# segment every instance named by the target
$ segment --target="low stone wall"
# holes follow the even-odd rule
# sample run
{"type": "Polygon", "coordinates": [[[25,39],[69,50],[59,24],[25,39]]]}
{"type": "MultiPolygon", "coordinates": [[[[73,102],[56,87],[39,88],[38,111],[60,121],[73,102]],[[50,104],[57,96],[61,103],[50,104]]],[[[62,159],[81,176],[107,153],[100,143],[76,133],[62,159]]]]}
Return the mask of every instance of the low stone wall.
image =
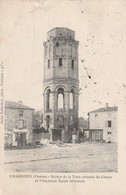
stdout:
{"type": "Polygon", "coordinates": [[[39,143],[44,144],[48,143],[50,138],[50,134],[48,133],[42,132],[44,133],[33,133],[33,143],[39,143]]]}
{"type": "Polygon", "coordinates": [[[62,140],[64,143],[68,143],[72,142],[72,133],[70,132],[66,132],[64,129],[62,132],[62,140]]]}
{"type": "Polygon", "coordinates": [[[12,134],[5,134],[4,137],[4,147],[7,147],[12,146],[12,142],[13,138],[12,140],[12,134]]]}

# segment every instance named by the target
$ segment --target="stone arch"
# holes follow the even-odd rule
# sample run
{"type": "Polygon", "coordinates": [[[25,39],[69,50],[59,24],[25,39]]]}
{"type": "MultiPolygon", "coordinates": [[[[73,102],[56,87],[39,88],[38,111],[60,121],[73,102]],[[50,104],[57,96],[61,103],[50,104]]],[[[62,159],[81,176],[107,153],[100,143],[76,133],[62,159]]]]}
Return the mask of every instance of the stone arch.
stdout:
{"type": "Polygon", "coordinates": [[[76,94],[78,91],[77,87],[73,86],[71,86],[71,91],[73,89],[76,94]]]}
{"type": "Polygon", "coordinates": [[[64,90],[65,91],[66,91],[66,87],[63,85],[58,85],[55,87],[55,91],[58,91],[59,88],[63,88],[64,90]]]}
{"type": "Polygon", "coordinates": [[[50,86],[46,86],[48,87],[45,87],[44,92],[45,94],[48,89],[52,90],[51,89],[50,86]]]}

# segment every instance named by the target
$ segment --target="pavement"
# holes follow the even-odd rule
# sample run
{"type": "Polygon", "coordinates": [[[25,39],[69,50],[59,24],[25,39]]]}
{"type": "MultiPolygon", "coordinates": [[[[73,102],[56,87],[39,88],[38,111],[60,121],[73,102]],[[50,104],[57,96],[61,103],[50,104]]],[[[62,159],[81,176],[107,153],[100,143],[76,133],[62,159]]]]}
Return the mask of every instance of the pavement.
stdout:
{"type": "Polygon", "coordinates": [[[83,142],[85,143],[67,144],[59,145],[55,144],[51,144],[43,145],[43,146],[39,148],[23,149],[9,150],[5,150],[4,160],[5,164],[4,169],[5,167],[5,171],[10,172],[65,172],[117,172],[117,144],[115,143],[109,143],[89,142],[83,142]]]}

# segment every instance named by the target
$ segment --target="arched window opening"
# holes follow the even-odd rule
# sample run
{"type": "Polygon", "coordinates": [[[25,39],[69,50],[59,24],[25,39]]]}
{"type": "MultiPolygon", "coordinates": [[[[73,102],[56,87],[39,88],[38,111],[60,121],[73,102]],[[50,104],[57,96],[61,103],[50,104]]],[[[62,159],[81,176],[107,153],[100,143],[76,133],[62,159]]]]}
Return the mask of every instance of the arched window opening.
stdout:
{"type": "Polygon", "coordinates": [[[50,67],[50,60],[48,58],[48,70],[50,67]]]}
{"type": "Polygon", "coordinates": [[[56,46],[57,47],[59,47],[59,43],[57,41],[56,46]]]}
{"type": "Polygon", "coordinates": [[[58,90],[58,97],[57,95],[58,101],[58,109],[63,109],[64,107],[64,89],[60,88],[58,90]]]}
{"type": "Polygon", "coordinates": [[[63,109],[63,94],[59,94],[58,97],[58,109],[63,109]]]}
{"type": "Polygon", "coordinates": [[[64,116],[62,115],[58,117],[57,122],[57,126],[61,128],[62,127],[64,127],[64,116]]]}
{"type": "Polygon", "coordinates": [[[46,110],[49,110],[50,108],[51,103],[50,99],[52,98],[50,98],[51,92],[50,88],[49,90],[48,88],[46,95],[46,110]]]}
{"type": "Polygon", "coordinates": [[[48,114],[46,117],[46,129],[49,130],[50,126],[50,116],[48,114]]]}
{"type": "Polygon", "coordinates": [[[71,66],[73,70],[74,68],[74,59],[72,59],[71,66]]]}
{"type": "Polygon", "coordinates": [[[62,58],[59,58],[59,66],[62,66],[62,58]]]}
{"type": "Polygon", "coordinates": [[[74,90],[72,89],[70,93],[70,109],[74,109],[74,90]]]}

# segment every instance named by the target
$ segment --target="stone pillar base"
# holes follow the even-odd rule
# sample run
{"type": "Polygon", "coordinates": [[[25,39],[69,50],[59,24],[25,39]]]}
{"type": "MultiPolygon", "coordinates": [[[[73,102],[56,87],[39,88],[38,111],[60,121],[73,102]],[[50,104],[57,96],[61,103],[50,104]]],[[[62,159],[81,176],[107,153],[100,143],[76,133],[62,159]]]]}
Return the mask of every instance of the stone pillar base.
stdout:
{"type": "Polygon", "coordinates": [[[65,130],[62,130],[62,141],[65,143],[71,143],[72,139],[72,133],[65,130]]]}

